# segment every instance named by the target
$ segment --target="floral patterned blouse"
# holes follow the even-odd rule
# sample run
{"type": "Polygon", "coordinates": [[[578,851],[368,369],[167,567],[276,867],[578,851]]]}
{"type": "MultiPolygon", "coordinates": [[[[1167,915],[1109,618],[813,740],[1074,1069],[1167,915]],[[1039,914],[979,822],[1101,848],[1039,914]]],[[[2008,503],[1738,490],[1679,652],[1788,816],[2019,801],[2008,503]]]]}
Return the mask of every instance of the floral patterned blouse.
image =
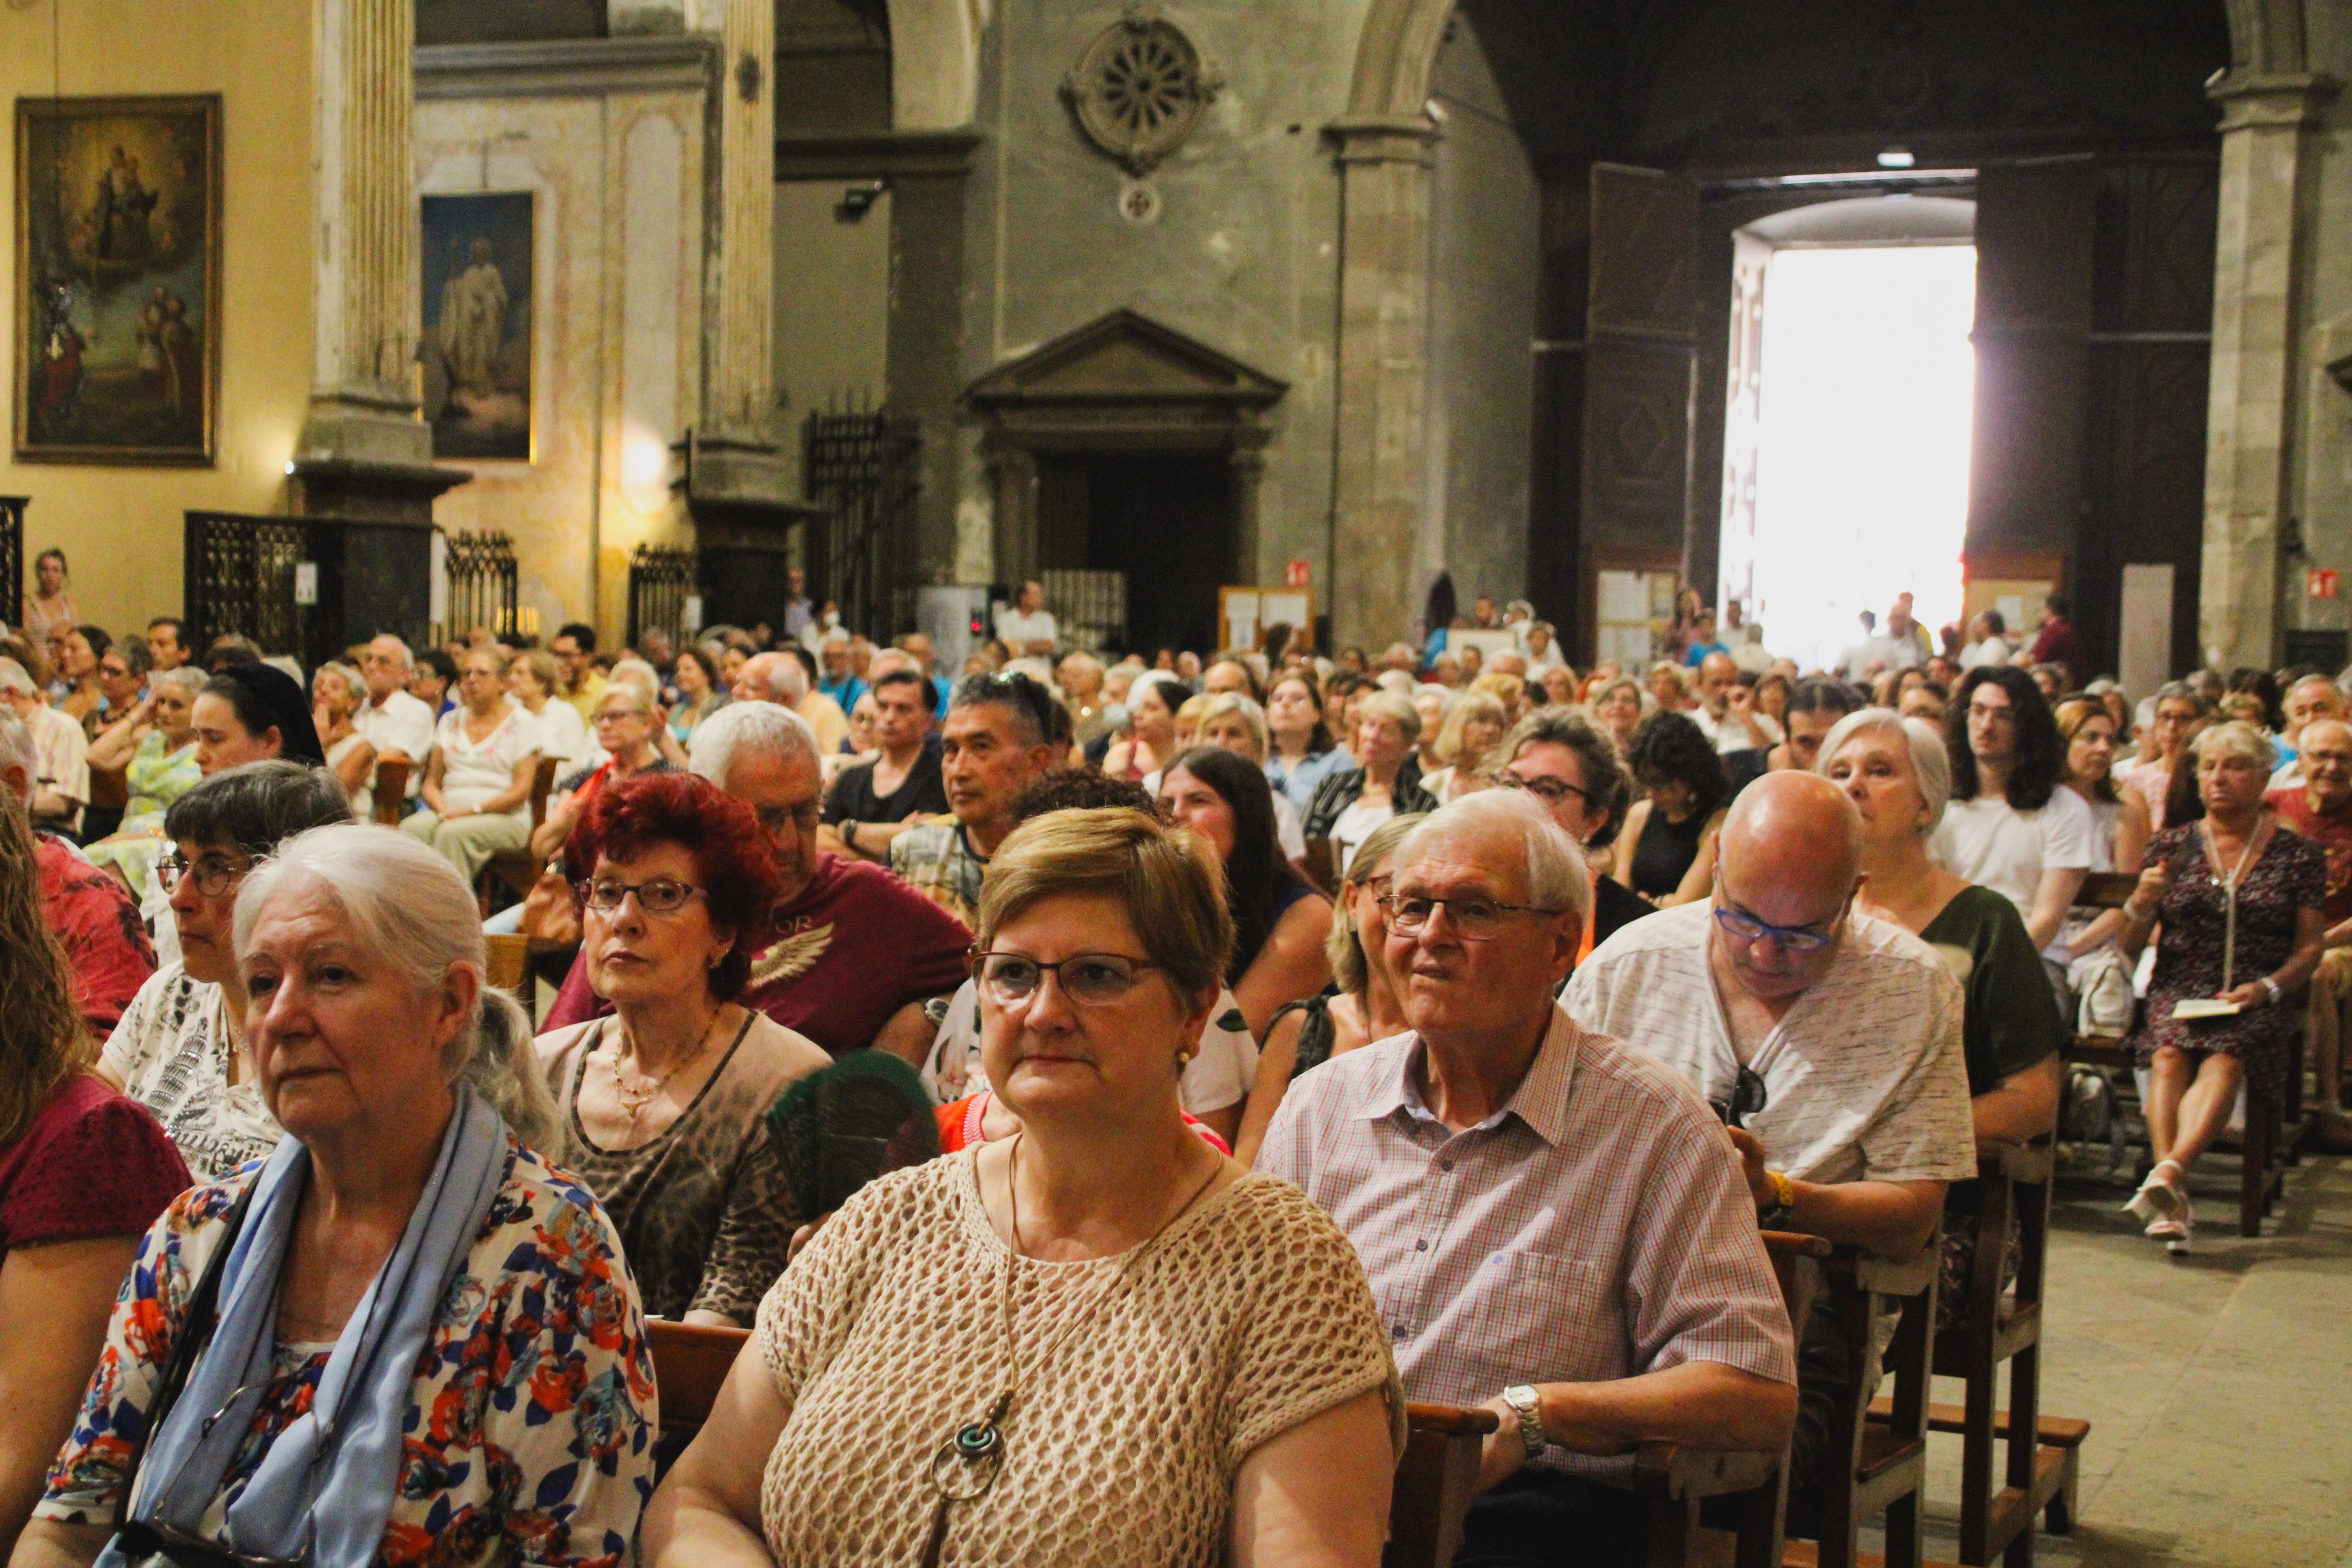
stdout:
{"type": "MultiPolygon", "coordinates": [[[[653,1442],[658,1420],[654,1371],[637,1297],[613,1226],[592,1194],[530,1151],[510,1145],[503,1183],[417,1367],[400,1484],[376,1561],[385,1568],[475,1568],[527,1563],[552,1568],[625,1568],[654,1479],[653,1442]]],[[[109,1522],[124,1472],[196,1283],[218,1243],[224,1216],[260,1166],[183,1194],[142,1238],[73,1433],[53,1465],[35,1516],[68,1525],[109,1522]]],[[[254,1439],[241,1447],[209,1525],[250,1479],[268,1443],[306,1408],[325,1347],[279,1346],[285,1364],[303,1366],[282,1397],[262,1402],[254,1439]]]]}

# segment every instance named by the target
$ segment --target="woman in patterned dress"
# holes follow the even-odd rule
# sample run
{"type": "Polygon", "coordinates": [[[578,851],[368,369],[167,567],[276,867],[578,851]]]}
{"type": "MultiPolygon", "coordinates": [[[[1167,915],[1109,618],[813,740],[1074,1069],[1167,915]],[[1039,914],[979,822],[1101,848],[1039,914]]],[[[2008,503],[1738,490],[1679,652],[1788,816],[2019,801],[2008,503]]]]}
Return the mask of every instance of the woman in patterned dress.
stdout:
{"type": "Polygon", "coordinates": [[[650,1488],[656,1403],[640,1307],[614,1230],[593,1195],[530,1151],[485,1086],[525,1123],[545,1121],[545,1099],[530,1095],[527,1025],[511,1001],[484,984],[484,943],[471,891],[446,860],[407,837],[350,823],[304,833],[245,878],[234,931],[262,1095],[288,1135],[265,1163],[183,1194],[146,1235],[113,1316],[82,1412],[13,1559],[15,1568],[53,1568],[218,1552],[335,1568],[484,1565],[621,1568],[650,1488]],[[208,1284],[217,1309],[201,1320],[190,1309],[208,1284]]]}
{"type": "Polygon", "coordinates": [[[2155,1166],[2127,1207],[2176,1256],[2190,1251],[2192,1218],[2185,1186],[2188,1170],[2230,1118],[2242,1080],[2251,1096],[2279,1097],[2303,1009],[2284,1000],[2302,988],[2317,965],[2323,947],[2326,867],[2322,848],[2284,826],[2263,800],[2275,754],[2268,734],[2239,720],[2206,729],[2192,746],[2202,818],[2168,825],[2148,843],[2139,885],[2125,908],[2124,947],[2135,956],[2154,928],[2161,928],[2143,1019],[2133,1037],[2138,1062],[2151,1073],[2147,1116],[2155,1166]],[[2179,1004],[2210,999],[2236,1006],[2228,1016],[2176,1017],[2179,1004]]]}
{"type": "Polygon", "coordinates": [[[89,749],[89,761],[93,768],[124,766],[130,799],[116,832],[88,847],[90,861],[116,872],[137,898],[145,895],[154,862],[165,847],[162,832],[167,809],[202,779],[192,708],[207,678],[199,669],[185,667],[156,675],[148,697],[134,710],[106,731],[89,749]]]}

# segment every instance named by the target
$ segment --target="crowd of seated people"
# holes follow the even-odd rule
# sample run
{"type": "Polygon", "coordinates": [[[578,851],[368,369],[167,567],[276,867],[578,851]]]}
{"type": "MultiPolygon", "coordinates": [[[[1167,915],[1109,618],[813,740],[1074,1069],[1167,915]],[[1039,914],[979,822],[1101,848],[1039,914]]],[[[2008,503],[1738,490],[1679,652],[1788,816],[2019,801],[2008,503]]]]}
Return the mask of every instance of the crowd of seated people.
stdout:
{"type": "Polygon", "coordinates": [[[2190,1179],[2246,1087],[2277,1095],[2302,1031],[2337,1131],[2352,930],[2352,710],[2327,678],[2190,677],[2142,703],[1984,631],[1938,655],[1916,626],[1868,641],[1855,669],[1805,673],[1693,613],[1656,664],[1574,670],[1524,605],[1474,615],[1519,641],[1316,653],[1284,627],[1261,648],[1111,661],[1062,644],[1038,589],[955,671],[917,634],[881,648],[804,603],[766,626],[602,649],[593,627],[420,649],[383,635],[309,672],[229,637],[195,658],[177,620],[119,640],[73,614],[62,556],[42,567],[40,635],[0,644],[0,971],[23,1004],[0,1026],[0,1547],[21,1568],[160,1554],[187,1563],[440,1554],[465,1563],[1238,1562],[1368,1565],[1379,1558],[1408,1400],[1493,1410],[1463,1551],[1477,1563],[1641,1563],[1646,1516],[1609,1467],[1644,1439],[1790,1455],[1792,1488],[1819,1478],[1833,1409],[1869,1379],[1826,1303],[1792,1325],[1760,1237],[1785,1229],[1897,1260],[1942,1249],[1948,1318],[1969,1268],[1978,1147],[2050,1135],[2070,1036],[2121,988],[2156,1162],[2128,1206],[2153,1239],[2191,1249],[2190,1179]],[[858,1052],[899,1058],[943,1152],[840,1200],[798,1189],[772,1112],[858,1052]],[[648,1320],[750,1331],[709,1421],[682,1454],[661,1442],[648,1320]],[[490,937],[528,935],[543,1011],[488,984],[490,937]],[[2087,876],[2137,874],[2122,909],[2085,901],[2087,876]],[[527,897],[495,863],[546,868],[527,897]]]}

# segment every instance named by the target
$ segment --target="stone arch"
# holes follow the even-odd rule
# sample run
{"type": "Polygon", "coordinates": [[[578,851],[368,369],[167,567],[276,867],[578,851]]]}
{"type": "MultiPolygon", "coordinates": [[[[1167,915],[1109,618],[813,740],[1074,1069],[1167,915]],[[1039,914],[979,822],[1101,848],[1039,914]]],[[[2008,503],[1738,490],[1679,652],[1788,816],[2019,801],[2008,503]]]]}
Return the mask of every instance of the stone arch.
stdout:
{"type": "Polygon", "coordinates": [[[900,131],[947,131],[971,123],[976,111],[982,35],[989,19],[990,0],[887,0],[892,51],[892,124],[900,131]]]}
{"type": "Polygon", "coordinates": [[[1371,0],[1360,37],[1348,108],[1349,117],[1388,116],[1418,117],[1428,96],[1429,81],[1454,0],[1371,0]]]}

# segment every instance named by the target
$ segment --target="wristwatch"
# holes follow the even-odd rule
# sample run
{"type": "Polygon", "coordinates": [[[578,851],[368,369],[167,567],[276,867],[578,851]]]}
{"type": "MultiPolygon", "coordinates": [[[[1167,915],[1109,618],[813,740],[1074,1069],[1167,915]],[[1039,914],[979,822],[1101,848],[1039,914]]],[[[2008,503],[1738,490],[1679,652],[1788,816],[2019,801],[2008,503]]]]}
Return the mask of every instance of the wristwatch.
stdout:
{"type": "Polygon", "coordinates": [[[1532,1385],[1520,1384],[1506,1387],[1501,1397],[1516,1413],[1519,1434],[1528,1459],[1532,1460],[1550,1446],[1540,1423],[1538,1394],[1532,1385]]]}
{"type": "Polygon", "coordinates": [[[2260,984],[2265,988],[2267,994],[2267,1004],[2274,1005],[2280,1002],[2282,995],[2282,989],[2270,975],[2265,974],[2260,977],[2260,984]]]}
{"type": "Polygon", "coordinates": [[[1774,1187],[1774,1201],[1759,1211],[1759,1228],[1769,1230],[1784,1230],[1793,1219],[1794,1187],[1790,1180],[1784,1173],[1768,1170],[1765,1175],[1774,1187]]]}
{"type": "Polygon", "coordinates": [[[856,835],[860,824],[853,819],[845,819],[839,825],[838,833],[845,847],[856,853],[856,835]]]}

